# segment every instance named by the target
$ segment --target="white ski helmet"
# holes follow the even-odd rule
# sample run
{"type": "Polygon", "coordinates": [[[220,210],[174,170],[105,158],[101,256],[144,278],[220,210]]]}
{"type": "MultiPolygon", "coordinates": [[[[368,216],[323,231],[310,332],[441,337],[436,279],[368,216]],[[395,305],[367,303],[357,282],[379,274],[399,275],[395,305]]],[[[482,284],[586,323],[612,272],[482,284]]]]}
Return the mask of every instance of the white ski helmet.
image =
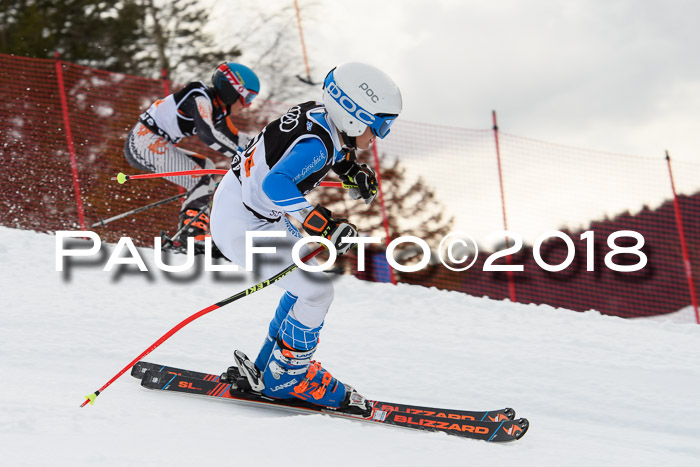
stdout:
{"type": "Polygon", "coordinates": [[[340,65],[330,71],[324,81],[322,101],[325,106],[332,121],[339,130],[350,137],[360,136],[369,126],[374,134],[380,138],[384,138],[389,132],[391,126],[402,109],[402,100],[399,88],[391,78],[379,69],[370,65],[356,62],[350,62],[340,65]]]}

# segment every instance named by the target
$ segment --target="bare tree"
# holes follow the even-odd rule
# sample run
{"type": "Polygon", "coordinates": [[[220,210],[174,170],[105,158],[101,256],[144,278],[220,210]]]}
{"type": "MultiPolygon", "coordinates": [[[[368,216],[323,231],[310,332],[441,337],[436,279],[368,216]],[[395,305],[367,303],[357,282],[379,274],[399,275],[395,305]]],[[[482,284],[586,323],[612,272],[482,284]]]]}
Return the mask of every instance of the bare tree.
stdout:
{"type": "Polygon", "coordinates": [[[209,32],[207,27],[212,20],[212,11],[200,3],[187,0],[143,0],[147,12],[145,28],[147,32],[140,57],[144,62],[149,62],[153,77],[159,77],[161,69],[165,70],[168,77],[173,81],[180,84],[195,80],[207,81],[216,66],[221,62],[234,60],[242,54],[238,46],[219,41],[216,34],[209,32]]]}
{"type": "MultiPolygon", "coordinates": [[[[318,86],[312,87],[298,79],[297,75],[306,75],[294,4],[290,1],[283,7],[273,10],[264,4],[248,4],[245,10],[230,14],[232,22],[228,20],[229,14],[222,12],[226,19],[220,22],[231,26],[221,33],[221,40],[236,44],[238,49],[245,51],[245,64],[253,69],[261,78],[263,99],[279,103],[295,104],[301,99],[309,99],[310,93],[317,99],[321,92],[318,86]]],[[[305,23],[313,24],[315,11],[318,3],[314,0],[307,2],[299,2],[305,23]]],[[[218,23],[217,29],[223,27],[218,23]]]]}

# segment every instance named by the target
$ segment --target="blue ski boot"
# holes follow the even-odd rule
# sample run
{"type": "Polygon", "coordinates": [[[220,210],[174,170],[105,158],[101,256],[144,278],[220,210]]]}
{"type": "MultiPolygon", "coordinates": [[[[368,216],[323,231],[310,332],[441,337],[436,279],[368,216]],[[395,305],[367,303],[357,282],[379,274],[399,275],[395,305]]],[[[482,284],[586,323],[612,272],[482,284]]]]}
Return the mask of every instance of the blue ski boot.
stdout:
{"type": "Polygon", "coordinates": [[[286,318],[294,304],[296,303],[297,297],[289,292],[286,292],[281,298],[276,310],[275,315],[270,323],[268,333],[261,349],[255,361],[255,367],[259,370],[260,374],[265,369],[270,358],[271,353],[274,346],[275,338],[278,335],[281,324],[286,318]]]}
{"type": "Polygon", "coordinates": [[[284,399],[297,398],[313,404],[367,417],[371,414],[371,408],[366,399],[350,386],[341,382],[335,378],[316,361],[311,360],[317,348],[319,333],[322,325],[315,328],[308,328],[292,317],[288,315],[281,324],[279,333],[274,343],[269,361],[262,375],[263,388],[262,394],[273,398],[284,399]]]}

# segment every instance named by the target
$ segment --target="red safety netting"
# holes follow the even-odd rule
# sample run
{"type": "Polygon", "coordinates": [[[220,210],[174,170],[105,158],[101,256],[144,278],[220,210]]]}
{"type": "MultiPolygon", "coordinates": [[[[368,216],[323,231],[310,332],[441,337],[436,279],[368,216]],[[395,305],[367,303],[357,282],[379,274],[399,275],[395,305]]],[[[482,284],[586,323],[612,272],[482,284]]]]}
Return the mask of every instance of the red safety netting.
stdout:
{"type": "MultiPolygon", "coordinates": [[[[439,263],[415,273],[398,273],[399,280],[498,298],[508,298],[525,303],[542,303],[582,311],[594,309],[603,313],[627,317],[665,314],[679,310],[692,304],[676,220],[668,166],[663,154],[653,158],[610,153],[558,145],[498,132],[501,172],[500,178],[494,130],[469,130],[398,121],[390,138],[381,142],[381,149],[398,157],[433,188],[449,213],[456,216],[454,230],[470,234],[480,247],[479,257],[471,268],[462,272],[452,272],[439,263]],[[641,250],[649,260],[639,272],[612,271],[603,260],[610,251],[607,240],[612,233],[625,230],[639,232],[646,242],[641,250]],[[532,246],[539,236],[550,230],[563,231],[572,239],[574,255],[572,263],[561,272],[548,272],[535,262],[532,246]],[[484,272],[484,262],[493,252],[507,248],[505,235],[489,235],[503,230],[506,222],[509,230],[521,237],[525,245],[510,257],[512,265],[523,265],[523,272],[484,272]],[[592,230],[592,247],[580,235],[592,230]],[[593,271],[587,271],[588,254],[593,257],[593,271]]],[[[700,165],[674,160],[673,167],[696,292],[700,270],[700,227],[697,216],[700,212],[700,165]]],[[[546,264],[557,265],[566,260],[568,249],[563,240],[554,238],[541,243],[540,255],[546,264]]],[[[636,264],[639,260],[635,254],[619,254],[613,258],[616,264],[636,264]]],[[[617,241],[618,246],[632,247],[637,241],[628,236],[617,241]]],[[[493,264],[508,265],[504,257],[493,264]]]]}
{"type": "MultiPolygon", "coordinates": [[[[47,232],[70,229],[91,228],[91,224],[125,211],[160,200],[178,193],[179,187],[162,180],[144,180],[120,185],[110,179],[120,172],[131,174],[139,173],[126,162],[123,153],[124,140],[142,112],[156,99],[164,96],[171,85],[167,82],[102,71],[69,63],[0,55],[0,93],[3,109],[0,118],[4,130],[0,148],[7,173],[6,180],[0,189],[0,200],[5,214],[1,223],[6,226],[47,232]],[[62,107],[60,80],[64,85],[66,108],[62,107]],[[77,177],[73,177],[71,158],[75,160],[77,177]],[[69,128],[72,144],[67,140],[69,128]]],[[[153,238],[162,230],[171,233],[176,226],[179,209],[178,202],[173,202],[128,218],[115,221],[107,227],[94,227],[104,241],[116,242],[121,236],[131,236],[137,245],[153,245],[153,238]]],[[[277,114],[279,105],[267,103],[234,122],[243,130],[255,132],[271,114],[277,114]]],[[[206,155],[226,169],[230,160],[190,137],[180,146],[206,155]]]]}
{"type": "MultiPolygon", "coordinates": [[[[527,303],[543,303],[581,311],[595,309],[603,313],[627,317],[666,314],[691,305],[688,276],[692,272],[697,291],[700,237],[700,165],[677,161],[672,162],[691,267],[685,268],[667,163],[663,157],[644,157],[616,154],[557,145],[499,132],[500,170],[494,129],[462,129],[398,120],[388,138],[377,143],[384,167],[397,158],[413,180],[420,176],[454,220],[453,230],[470,234],[477,241],[481,253],[469,271],[452,272],[435,260],[419,272],[394,272],[395,280],[527,303]],[[605,240],[619,230],[633,230],[642,234],[648,264],[638,272],[614,272],[603,261],[610,248],[605,240]],[[571,238],[575,252],[573,262],[561,272],[548,272],[535,262],[532,246],[538,236],[549,230],[562,230],[571,238]],[[509,259],[511,264],[524,266],[524,272],[484,272],[484,261],[505,242],[504,235],[488,236],[504,228],[504,223],[524,240],[524,246],[509,259]],[[586,231],[593,231],[592,243],[579,237],[586,231]],[[592,255],[593,271],[586,271],[588,256],[592,255]]],[[[178,194],[178,187],[163,180],[146,180],[120,185],[109,179],[119,172],[137,173],[122,156],[124,139],[144,109],[171,90],[171,83],[92,69],[64,62],[0,55],[0,119],[3,129],[0,150],[6,175],[0,189],[1,225],[46,232],[85,229],[97,231],[104,241],[115,242],[122,236],[129,236],[139,245],[150,245],[161,230],[172,233],[177,221],[178,201],[103,226],[90,227],[101,219],[178,194]]],[[[235,121],[242,131],[255,132],[289,106],[262,100],[235,121]]],[[[353,273],[367,280],[391,281],[382,247],[368,255],[368,271],[353,273]]],[[[567,246],[562,239],[549,239],[538,248],[545,263],[557,265],[567,258],[567,246]]],[[[225,169],[229,160],[190,137],[181,146],[207,155],[225,169]]],[[[638,256],[628,253],[615,256],[616,264],[635,264],[638,256]]],[[[635,245],[632,237],[617,241],[622,247],[635,245]]],[[[493,264],[509,264],[503,257],[493,264]]],[[[369,215],[382,216],[377,208],[369,215]]]]}

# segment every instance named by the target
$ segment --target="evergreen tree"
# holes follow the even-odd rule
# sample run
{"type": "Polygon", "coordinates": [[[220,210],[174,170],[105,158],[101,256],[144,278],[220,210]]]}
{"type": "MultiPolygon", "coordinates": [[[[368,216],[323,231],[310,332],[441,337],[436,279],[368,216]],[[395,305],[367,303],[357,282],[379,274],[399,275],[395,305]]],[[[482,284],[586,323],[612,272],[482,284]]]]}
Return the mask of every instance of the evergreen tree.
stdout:
{"type": "Polygon", "coordinates": [[[194,79],[206,81],[217,64],[240,56],[240,50],[234,46],[223,47],[204,31],[210,19],[208,10],[199,4],[186,0],[128,0],[112,1],[90,0],[3,0],[0,7],[0,53],[51,59],[57,50],[63,60],[101,69],[156,78],[161,77],[161,69],[165,69],[170,79],[181,85],[194,79]]]}
{"type": "Polygon", "coordinates": [[[53,58],[54,52],[59,52],[63,60],[112,71],[135,73],[140,69],[133,55],[138,51],[138,43],[143,34],[142,26],[144,22],[143,9],[136,0],[108,1],[82,0],[3,0],[0,10],[0,53],[42,58],[53,58]]]}

